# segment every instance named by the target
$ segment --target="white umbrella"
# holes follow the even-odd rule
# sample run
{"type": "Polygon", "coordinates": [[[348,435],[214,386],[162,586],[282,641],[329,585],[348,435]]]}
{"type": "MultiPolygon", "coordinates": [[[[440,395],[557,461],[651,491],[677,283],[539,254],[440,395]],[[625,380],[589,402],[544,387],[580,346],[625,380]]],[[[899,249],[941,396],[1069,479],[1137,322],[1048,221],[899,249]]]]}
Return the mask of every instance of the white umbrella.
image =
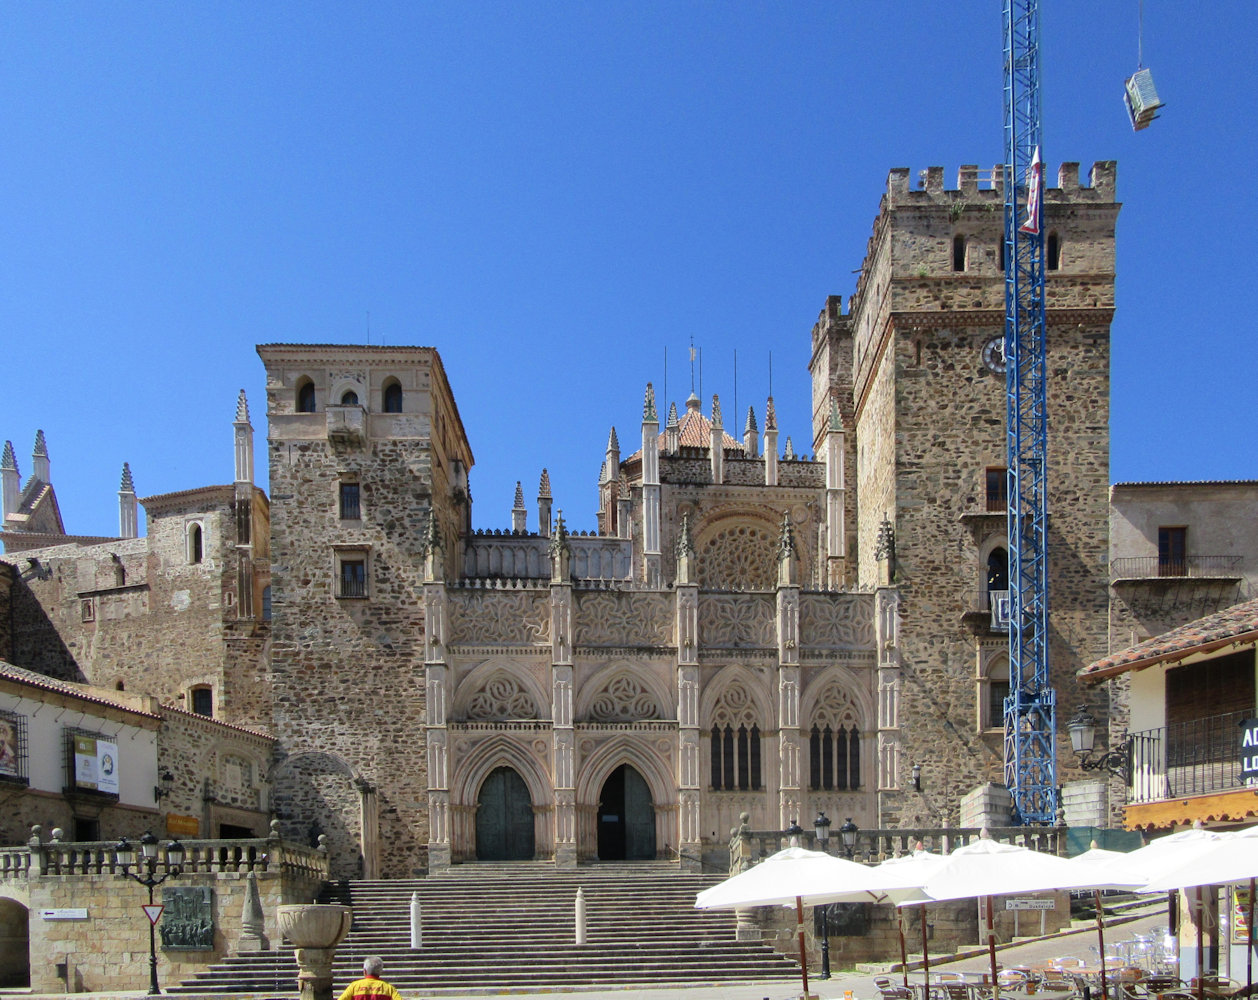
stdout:
{"type": "Polygon", "coordinates": [[[754,866],[698,894],[695,908],[724,909],[771,905],[795,905],[804,996],[809,995],[802,906],[806,900],[810,905],[842,901],[883,901],[885,897],[872,889],[874,868],[797,847],[788,847],[754,866]]]}
{"type": "MultiPolygon", "coordinates": [[[[884,861],[873,870],[879,879],[879,888],[890,901],[900,904],[925,898],[919,887],[947,863],[947,857],[922,850],[920,843],[912,853],[884,861]]],[[[929,985],[930,967],[924,906],[919,910],[923,955],[923,973],[925,984],[929,985]]],[[[908,987],[907,962],[907,952],[902,920],[899,920],[902,957],[902,976],[904,985],[908,987]]]]}
{"type": "Polygon", "coordinates": [[[1094,887],[1102,995],[1102,1000],[1108,1000],[1108,985],[1105,964],[1104,921],[1101,893],[1103,889],[1129,889],[1142,886],[1147,879],[1145,872],[1130,862],[1131,854],[1101,849],[1093,841],[1090,850],[1068,860],[1070,864],[1095,874],[1098,881],[1094,887]]]}

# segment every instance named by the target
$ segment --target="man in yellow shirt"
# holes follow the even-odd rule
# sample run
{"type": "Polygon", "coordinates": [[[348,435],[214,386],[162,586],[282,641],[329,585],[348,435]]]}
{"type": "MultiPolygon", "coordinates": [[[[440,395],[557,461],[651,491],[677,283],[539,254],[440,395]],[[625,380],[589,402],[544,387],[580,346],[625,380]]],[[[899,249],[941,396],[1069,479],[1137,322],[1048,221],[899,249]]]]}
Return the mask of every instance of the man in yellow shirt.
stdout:
{"type": "Polygon", "coordinates": [[[364,959],[363,966],[364,977],[349,984],[340,996],[339,1000],[403,1000],[397,989],[380,978],[384,963],[379,956],[371,956],[364,959]]]}

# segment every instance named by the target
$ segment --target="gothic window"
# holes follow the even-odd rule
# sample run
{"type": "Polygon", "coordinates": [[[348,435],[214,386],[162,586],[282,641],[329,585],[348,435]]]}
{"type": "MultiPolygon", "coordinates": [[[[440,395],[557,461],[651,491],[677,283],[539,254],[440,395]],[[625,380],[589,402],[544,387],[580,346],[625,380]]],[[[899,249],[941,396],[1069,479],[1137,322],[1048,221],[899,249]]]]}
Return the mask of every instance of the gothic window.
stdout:
{"type": "Polygon", "coordinates": [[[401,384],[394,378],[385,384],[383,391],[382,408],[384,413],[402,413],[403,396],[401,384]]]}
{"type": "Polygon", "coordinates": [[[1060,266],[1060,240],[1057,232],[1050,232],[1046,238],[1045,265],[1047,270],[1052,271],[1058,270],[1060,266]]]}
{"type": "Polygon", "coordinates": [[[208,717],[213,717],[213,689],[207,685],[199,685],[190,690],[190,709],[195,714],[208,717]]]}
{"type": "Polygon", "coordinates": [[[197,522],[192,522],[187,528],[187,559],[190,564],[200,564],[203,560],[204,553],[203,548],[204,543],[202,526],[197,522]]]}
{"type": "Polygon", "coordinates": [[[697,559],[699,584],[705,589],[744,591],[773,589],[777,579],[776,556],[778,540],[776,529],[771,530],[766,526],[744,523],[726,527],[700,544],[697,559]]]}
{"type": "Polygon", "coordinates": [[[341,397],[341,405],[348,406],[355,406],[359,405],[359,398],[356,392],[352,390],[346,390],[341,397]]]}
{"type": "Polygon", "coordinates": [[[759,790],[762,786],[761,737],[756,708],[746,689],[741,684],[733,684],[724,691],[715,706],[710,734],[711,756],[711,787],[715,790],[759,790]]]}
{"type": "Polygon", "coordinates": [[[340,482],[339,487],[339,517],[344,520],[357,520],[361,518],[360,497],[360,484],[356,482],[340,482]]]}
{"type": "Polygon", "coordinates": [[[814,790],[858,791],[861,786],[861,738],[859,722],[854,708],[838,688],[832,686],[819,701],[813,711],[812,727],[809,733],[809,763],[810,787],[814,790]]]}
{"type": "Polygon", "coordinates": [[[966,238],[962,235],[957,235],[953,237],[952,246],[952,270],[955,272],[962,272],[966,270],[966,238]]]}
{"type": "Polygon", "coordinates": [[[296,410],[300,413],[316,413],[316,397],[314,383],[308,379],[304,379],[298,384],[296,410]]]}

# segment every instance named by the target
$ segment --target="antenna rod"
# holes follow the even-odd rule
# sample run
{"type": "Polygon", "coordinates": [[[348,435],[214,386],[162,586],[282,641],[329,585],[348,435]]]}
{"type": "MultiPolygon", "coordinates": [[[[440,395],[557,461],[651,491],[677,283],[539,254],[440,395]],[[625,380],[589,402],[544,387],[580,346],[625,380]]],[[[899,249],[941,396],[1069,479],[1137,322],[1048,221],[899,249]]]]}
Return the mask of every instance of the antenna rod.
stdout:
{"type": "Polygon", "coordinates": [[[667,387],[668,375],[667,346],[665,343],[664,348],[664,364],[663,393],[662,402],[667,405],[668,399],[668,392],[667,387]]]}
{"type": "Polygon", "coordinates": [[[735,422],[734,426],[737,427],[737,422],[739,418],[738,399],[737,357],[737,350],[735,349],[733,353],[734,390],[734,399],[733,418],[735,422]]]}

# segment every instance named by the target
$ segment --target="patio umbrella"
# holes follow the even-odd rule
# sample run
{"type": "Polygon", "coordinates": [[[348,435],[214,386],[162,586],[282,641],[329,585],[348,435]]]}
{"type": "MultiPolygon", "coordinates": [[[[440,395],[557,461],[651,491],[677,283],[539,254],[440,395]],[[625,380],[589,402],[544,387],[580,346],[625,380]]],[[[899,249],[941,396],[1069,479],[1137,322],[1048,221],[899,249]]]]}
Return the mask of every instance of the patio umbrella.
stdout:
{"type": "Polygon", "coordinates": [[[985,836],[947,855],[948,863],[924,881],[920,887],[924,895],[935,901],[979,897],[985,899],[986,920],[993,997],[998,996],[995,938],[991,897],[1017,893],[1094,887],[1098,880],[1097,872],[1081,867],[1074,867],[1065,859],[1014,845],[999,843],[985,836]]]}
{"type": "MultiPolygon", "coordinates": [[[[924,896],[919,887],[947,861],[947,856],[926,852],[919,843],[912,853],[884,861],[873,870],[879,881],[879,890],[885,894],[889,901],[900,904],[913,900],[922,900],[924,896]]],[[[923,969],[924,981],[928,988],[930,968],[924,905],[919,911],[919,918],[923,951],[923,969]]],[[[902,975],[904,986],[908,987],[907,954],[901,907],[897,906],[900,915],[899,928],[902,957],[902,975]]]]}
{"type": "MultiPolygon", "coordinates": [[[[1143,868],[1149,880],[1142,891],[1157,891],[1155,884],[1165,890],[1210,884],[1200,879],[1198,865],[1229,835],[1196,827],[1157,839],[1128,855],[1129,863],[1143,868]],[[1168,878],[1175,885],[1162,885],[1168,878]]],[[[1199,1000],[1204,998],[1203,968],[1204,950],[1200,910],[1197,918],[1196,957],[1199,1000]]],[[[1198,888],[1197,899],[1200,907],[1201,894],[1198,888]]]]}
{"type": "Polygon", "coordinates": [[[818,904],[847,901],[882,902],[886,897],[873,889],[873,868],[826,854],[797,847],[788,847],[754,866],[698,894],[695,907],[707,909],[728,909],[772,905],[795,905],[802,977],[805,997],[809,994],[804,938],[803,903],[818,904]]]}
{"type": "MultiPolygon", "coordinates": [[[[1191,845],[1184,858],[1176,858],[1174,851],[1165,848],[1157,855],[1160,863],[1143,891],[1163,891],[1198,886],[1248,883],[1249,889],[1247,959],[1247,994],[1253,989],[1254,909],[1255,881],[1258,877],[1258,825],[1233,833],[1217,833],[1202,830],[1184,831],[1189,834],[1213,834],[1210,838],[1196,837],[1187,842],[1191,845]]],[[[1198,972],[1199,994],[1203,987],[1201,961],[1201,927],[1198,921],[1198,972]]],[[[1174,839],[1168,836],[1153,843],[1163,844],[1174,839]]]]}
{"type": "Polygon", "coordinates": [[[1107,970],[1105,966],[1104,918],[1101,894],[1104,889],[1129,889],[1141,886],[1148,880],[1145,873],[1130,863],[1130,854],[1102,849],[1093,840],[1090,850],[1068,860],[1071,865],[1083,868],[1095,874],[1099,883],[1093,887],[1096,910],[1102,996],[1102,1000],[1108,1000],[1107,970]]]}

